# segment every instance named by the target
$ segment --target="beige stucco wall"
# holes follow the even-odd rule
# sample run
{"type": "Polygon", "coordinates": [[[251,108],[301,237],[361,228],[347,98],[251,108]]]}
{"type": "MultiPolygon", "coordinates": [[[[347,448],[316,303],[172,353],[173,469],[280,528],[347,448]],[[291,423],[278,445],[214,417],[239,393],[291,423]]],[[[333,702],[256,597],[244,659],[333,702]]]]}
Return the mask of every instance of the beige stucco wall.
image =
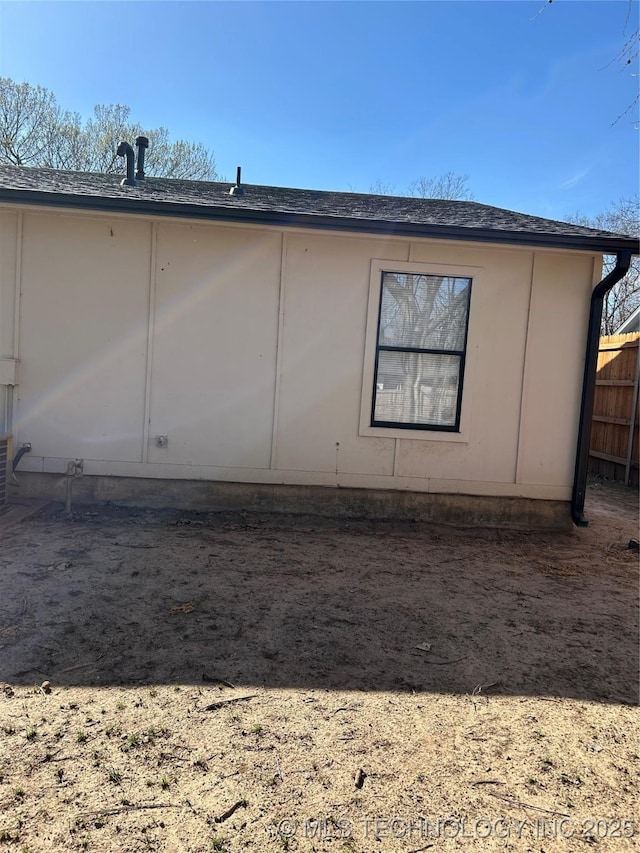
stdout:
{"type": "Polygon", "coordinates": [[[31,441],[33,450],[21,463],[21,471],[64,472],[70,459],[83,458],[87,474],[319,485],[564,499],[570,499],[589,301],[597,260],[589,254],[327,233],[298,229],[281,229],[14,208],[2,211],[0,243],[0,358],[18,361],[13,420],[15,442],[31,441]],[[377,288],[376,268],[396,265],[419,269],[474,270],[460,435],[363,429],[361,411],[371,392],[372,286],[377,288]],[[157,446],[156,436],[168,436],[167,447],[157,446]]]}

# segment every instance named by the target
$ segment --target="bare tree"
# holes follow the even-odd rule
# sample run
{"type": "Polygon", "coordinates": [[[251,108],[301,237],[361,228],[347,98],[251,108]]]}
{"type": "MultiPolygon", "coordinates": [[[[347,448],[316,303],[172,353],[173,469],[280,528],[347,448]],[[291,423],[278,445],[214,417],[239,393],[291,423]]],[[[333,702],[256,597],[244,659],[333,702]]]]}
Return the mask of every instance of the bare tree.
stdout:
{"type": "MultiPolygon", "coordinates": [[[[631,72],[633,76],[637,77],[637,63],[640,52],[639,48],[640,40],[640,28],[636,27],[629,35],[627,29],[633,13],[633,0],[628,0],[627,5],[626,17],[623,29],[623,36],[626,40],[620,49],[618,53],[604,68],[606,68],[615,63],[623,72],[635,68],[635,71],[631,72]]],[[[621,119],[635,108],[640,98],[640,91],[636,91],[635,98],[619,116],[612,122],[612,126],[618,123],[621,119]]]]}
{"type": "MultiPolygon", "coordinates": [[[[640,28],[636,28],[626,40],[624,44],[612,62],[616,62],[622,70],[626,70],[636,62],[640,54],[639,44],[640,40],[640,28]]],[[[633,108],[640,98],[640,93],[637,93],[634,100],[625,112],[627,112],[633,108]]],[[[631,7],[631,0],[629,0],[630,5],[631,7]]]]}
{"type": "MultiPolygon", "coordinates": [[[[623,71],[627,71],[631,68],[635,68],[640,54],[640,28],[636,27],[629,35],[628,27],[631,20],[637,20],[637,15],[633,16],[634,6],[634,0],[627,0],[627,8],[622,32],[622,36],[625,40],[618,52],[608,63],[599,70],[603,70],[615,64],[623,71]]],[[[637,91],[635,97],[610,125],[615,125],[626,115],[634,109],[640,99],[640,91],[637,91]]],[[[545,0],[544,4],[530,20],[535,21],[553,2],[553,0],[545,0]]],[[[617,13],[621,7],[620,3],[609,3],[610,8],[617,13]]],[[[637,76],[637,69],[632,72],[632,76],[637,76]]]]}
{"type": "Polygon", "coordinates": [[[473,200],[474,197],[467,185],[468,175],[459,175],[451,171],[448,171],[439,176],[430,178],[421,177],[413,181],[408,187],[408,195],[424,198],[430,198],[448,200],[473,200]]]}
{"type": "Polygon", "coordinates": [[[436,177],[420,177],[412,181],[404,192],[398,192],[395,185],[378,179],[370,185],[370,193],[385,195],[395,195],[446,200],[473,200],[474,196],[467,186],[468,175],[459,175],[450,170],[436,177]]]}
{"type": "MultiPolygon", "coordinates": [[[[635,255],[628,273],[608,294],[604,302],[601,335],[611,335],[630,316],[640,303],[640,259],[635,255]]],[[[594,217],[575,214],[567,218],[569,222],[636,237],[640,236],[640,200],[637,196],[629,198],[622,198],[616,203],[612,203],[606,211],[594,217]]],[[[605,256],[604,270],[607,274],[615,265],[615,256],[605,256]]]]}
{"type": "Polygon", "coordinates": [[[183,140],[172,141],[167,128],[146,129],[132,120],[130,107],[121,104],[95,106],[91,117],[85,120],[77,113],[62,110],[53,93],[43,87],[17,83],[9,78],[0,78],[0,163],[106,173],[121,173],[124,169],[123,161],[115,155],[120,140],[133,141],[139,134],[148,137],[150,145],[145,162],[145,170],[149,175],[198,180],[220,180],[214,157],[204,145],[183,140]]]}
{"type": "Polygon", "coordinates": [[[51,129],[58,122],[60,111],[54,95],[42,86],[33,87],[26,83],[18,84],[7,78],[0,78],[0,145],[2,162],[14,165],[27,165],[35,163],[45,156],[51,129]]]}
{"type": "Polygon", "coordinates": [[[400,194],[396,192],[396,185],[383,181],[379,178],[369,186],[369,192],[376,195],[391,196],[400,194]]]}

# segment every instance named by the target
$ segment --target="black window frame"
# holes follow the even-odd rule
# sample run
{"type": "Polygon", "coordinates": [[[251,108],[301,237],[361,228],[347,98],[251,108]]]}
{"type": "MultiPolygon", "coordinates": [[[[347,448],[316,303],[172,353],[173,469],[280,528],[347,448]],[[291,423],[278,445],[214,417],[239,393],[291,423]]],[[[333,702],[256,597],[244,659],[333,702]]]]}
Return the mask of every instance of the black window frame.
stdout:
{"type": "Polygon", "coordinates": [[[473,277],[465,275],[453,274],[446,274],[444,278],[466,279],[469,283],[469,288],[463,346],[463,350],[452,350],[433,348],[424,348],[380,345],[380,324],[382,317],[382,302],[384,294],[384,276],[388,274],[397,275],[442,276],[442,273],[410,272],[387,269],[380,271],[380,280],[378,304],[378,313],[376,327],[375,356],[370,427],[460,433],[461,413],[466,357],[473,277]],[[455,422],[451,425],[376,420],[375,414],[378,383],[379,353],[385,351],[391,352],[427,354],[459,357],[460,364],[455,422]]]}

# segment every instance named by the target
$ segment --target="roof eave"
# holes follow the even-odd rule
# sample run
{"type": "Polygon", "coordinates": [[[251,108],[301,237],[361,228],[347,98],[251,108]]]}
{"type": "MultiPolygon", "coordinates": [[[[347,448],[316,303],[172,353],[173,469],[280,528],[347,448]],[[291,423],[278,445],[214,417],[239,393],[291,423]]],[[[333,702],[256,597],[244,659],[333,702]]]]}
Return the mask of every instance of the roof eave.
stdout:
{"type": "Polygon", "coordinates": [[[441,225],[431,225],[323,215],[279,212],[275,211],[155,201],[141,198],[125,198],[79,195],[4,188],[0,190],[0,202],[121,213],[128,213],[246,223],[343,231],[391,236],[417,237],[476,242],[498,243],[614,253],[623,249],[640,254],[640,241],[630,237],[611,238],[598,236],[568,235],[441,225]]]}

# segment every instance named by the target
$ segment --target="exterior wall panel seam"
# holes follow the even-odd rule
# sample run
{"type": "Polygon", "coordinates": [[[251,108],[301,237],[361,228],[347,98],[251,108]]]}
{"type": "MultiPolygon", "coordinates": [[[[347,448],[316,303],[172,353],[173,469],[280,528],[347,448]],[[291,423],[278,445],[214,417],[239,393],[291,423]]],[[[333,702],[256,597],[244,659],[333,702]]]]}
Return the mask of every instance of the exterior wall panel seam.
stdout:
{"type": "Polygon", "coordinates": [[[145,391],[142,438],[142,459],[144,463],[148,462],[150,434],[151,403],[153,363],[153,348],[155,328],[155,307],[156,285],[157,253],[157,234],[158,226],[156,221],[151,222],[150,244],[149,285],[147,325],[146,358],[145,391]]]}
{"type": "Polygon", "coordinates": [[[520,482],[521,448],[521,444],[523,424],[523,416],[525,380],[527,365],[527,356],[529,337],[529,332],[535,273],[536,253],[532,253],[531,260],[531,271],[529,285],[529,295],[526,320],[522,370],[520,388],[520,400],[517,429],[515,464],[514,477],[513,482],[516,484],[520,482]]]}
{"type": "Polygon", "coordinates": [[[271,450],[269,470],[275,470],[277,466],[277,451],[281,380],[285,315],[286,281],[287,247],[287,234],[281,230],[280,274],[278,296],[278,326],[276,340],[276,355],[273,409],[271,450]]]}
{"type": "Polygon", "coordinates": [[[15,424],[19,423],[20,379],[20,337],[21,315],[22,275],[24,243],[24,213],[19,211],[17,221],[15,256],[14,314],[13,333],[13,354],[16,364],[16,376],[12,396],[12,411],[10,415],[10,427],[15,428],[15,424]]]}

